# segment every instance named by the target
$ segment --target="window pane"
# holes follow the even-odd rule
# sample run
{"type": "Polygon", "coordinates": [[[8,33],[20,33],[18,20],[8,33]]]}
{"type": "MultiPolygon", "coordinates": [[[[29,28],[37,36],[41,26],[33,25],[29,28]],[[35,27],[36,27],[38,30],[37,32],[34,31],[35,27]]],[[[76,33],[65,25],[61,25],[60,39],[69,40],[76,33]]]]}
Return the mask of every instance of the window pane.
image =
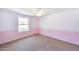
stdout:
{"type": "Polygon", "coordinates": [[[18,24],[29,24],[29,19],[28,18],[20,17],[18,19],[18,24]]]}
{"type": "Polygon", "coordinates": [[[18,30],[19,28],[19,32],[28,31],[29,31],[29,26],[27,25],[19,25],[18,30]]]}

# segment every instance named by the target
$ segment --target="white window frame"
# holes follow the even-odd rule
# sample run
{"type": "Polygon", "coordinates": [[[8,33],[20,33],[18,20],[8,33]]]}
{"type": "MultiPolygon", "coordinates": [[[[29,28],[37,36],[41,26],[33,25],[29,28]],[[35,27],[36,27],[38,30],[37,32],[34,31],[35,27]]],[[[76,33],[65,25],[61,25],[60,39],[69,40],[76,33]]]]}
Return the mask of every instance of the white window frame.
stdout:
{"type": "Polygon", "coordinates": [[[18,17],[18,32],[24,32],[29,31],[29,18],[23,17],[18,17]]]}

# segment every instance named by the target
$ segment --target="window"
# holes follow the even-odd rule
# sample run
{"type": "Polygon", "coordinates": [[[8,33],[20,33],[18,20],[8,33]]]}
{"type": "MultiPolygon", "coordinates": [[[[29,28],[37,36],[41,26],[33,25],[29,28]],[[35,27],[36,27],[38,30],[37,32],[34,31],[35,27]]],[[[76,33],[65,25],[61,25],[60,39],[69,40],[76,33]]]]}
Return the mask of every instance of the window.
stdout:
{"type": "Polygon", "coordinates": [[[18,31],[20,32],[29,31],[29,18],[22,17],[18,17],[18,31]]]}

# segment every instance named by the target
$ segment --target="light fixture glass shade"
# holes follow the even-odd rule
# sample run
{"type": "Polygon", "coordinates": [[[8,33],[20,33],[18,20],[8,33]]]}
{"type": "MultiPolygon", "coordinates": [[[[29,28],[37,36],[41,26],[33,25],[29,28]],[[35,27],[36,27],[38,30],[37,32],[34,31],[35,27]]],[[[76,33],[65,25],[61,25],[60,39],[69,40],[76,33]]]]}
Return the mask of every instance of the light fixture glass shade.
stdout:
{"type": "Polygon", "coordinates": [[[41,16],[45,15],[45,11],[41,9],[36,15],[37,16],[41,16]]]}

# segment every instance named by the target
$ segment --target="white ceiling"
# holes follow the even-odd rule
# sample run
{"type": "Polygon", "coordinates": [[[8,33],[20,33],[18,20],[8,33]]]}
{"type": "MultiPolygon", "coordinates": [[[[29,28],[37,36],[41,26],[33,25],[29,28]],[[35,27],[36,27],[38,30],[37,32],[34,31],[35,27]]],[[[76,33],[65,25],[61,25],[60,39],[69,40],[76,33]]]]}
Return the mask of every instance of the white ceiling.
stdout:
{"type": "Polygon", "coordinates": [[[25,14],[32,16],[36,16],[36,15],[39,11],[39,9],[41,9],[43,11],[43,15],[41,16],[45,15],[54,14],[55,13],[67,11],[76,9],[76,8],[10,8],[8,9],[12,10],[25,14]]]}

